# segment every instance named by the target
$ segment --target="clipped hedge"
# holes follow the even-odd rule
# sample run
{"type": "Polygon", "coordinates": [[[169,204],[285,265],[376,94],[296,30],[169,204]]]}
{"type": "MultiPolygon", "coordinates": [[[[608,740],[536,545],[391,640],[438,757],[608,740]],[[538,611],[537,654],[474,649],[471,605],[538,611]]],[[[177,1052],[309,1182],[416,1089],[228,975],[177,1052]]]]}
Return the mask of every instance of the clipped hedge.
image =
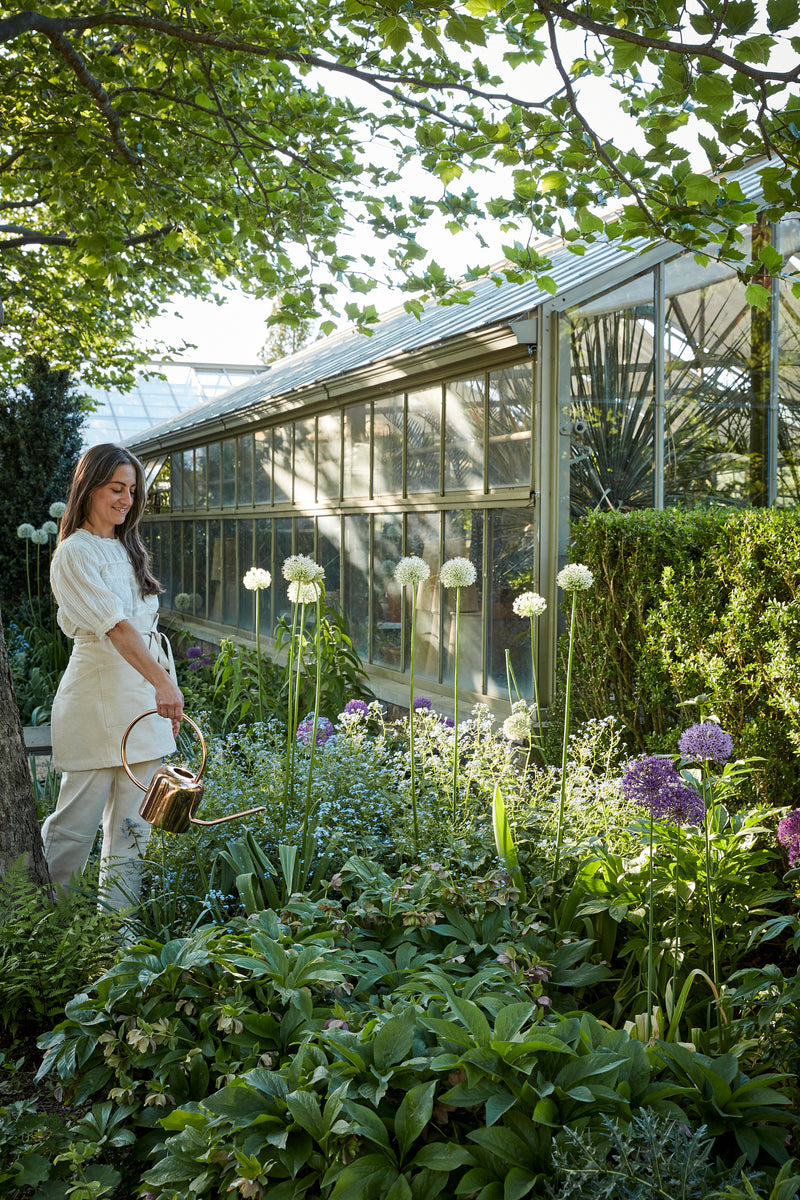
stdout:
{"type": "Polygon", "coordinates": [[[800,513],[793,509],[640,511],[627,514],[591,513],[573,528],[572,560],[586,563],[595,574],[595,588],[582,595],[578,610],[573,703],[583,717],[617,716],[624,725],[631,748],[675,750],[675,731],[700,718],[700,706],[686,703],[705,694],[707,711],[714,712],[734,738],[738,756],[761,756],[766,760],[758,776],[759,789],[774,803],[795,802],[800,752],[800,613],[797,602],[800,585],[800,513]]]}

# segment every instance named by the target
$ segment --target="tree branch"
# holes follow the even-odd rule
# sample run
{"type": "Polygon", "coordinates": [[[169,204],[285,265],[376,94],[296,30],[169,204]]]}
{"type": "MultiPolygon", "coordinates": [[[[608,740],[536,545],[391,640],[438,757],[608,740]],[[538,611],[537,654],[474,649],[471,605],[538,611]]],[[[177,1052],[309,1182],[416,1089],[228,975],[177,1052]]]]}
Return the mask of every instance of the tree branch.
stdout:
{"type": "MultiPolygon", "coordinates": [[[[0,233],[17,234],[16,238],[0,241],[0,250],[15,248],[27,245],[40,245],[74,247],[80,240],[79,236],[62,234],[48,234],[16,225],[0,224],[0,233]]],[[[181,227],[176,223],[170,223],[148,233],[131,236],[123,239],[123,247],[128,248],[157,241],[181,227]]]]}

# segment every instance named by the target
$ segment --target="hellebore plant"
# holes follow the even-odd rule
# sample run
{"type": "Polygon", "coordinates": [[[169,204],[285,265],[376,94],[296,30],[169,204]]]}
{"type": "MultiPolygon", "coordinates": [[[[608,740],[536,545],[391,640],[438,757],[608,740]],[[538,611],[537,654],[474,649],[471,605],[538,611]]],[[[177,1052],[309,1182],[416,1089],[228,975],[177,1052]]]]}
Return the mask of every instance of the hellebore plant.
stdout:
{"type": "Polygon", "coordinates": [[[417,556],[412,555],[401,558],[394,571],[394,579],[401,588],[409,586],[411,590],[411,617],[409,723],[411,787],[412,812],[415,846],[418,847],[419,841],[415,763],[415,743],[414,720],[415,709],[414,686],[414,665],[417,586],[430,577],[430,567],[424,560],[417,556]]]}
{"type": "Polygon", "coordinates": [[[243,583],[245,588],[253,592],[254,600],[254,616],[256,639],[258,678],[259,719],[263,724],[264,718],[262,668],[262,661],[260,643],[260,591],[269,587],[271,583],[271,574],[267,569],[252,567],[244,574],[243,583]]]}
{"type": "Polygon", "coordinates": [[[453,757],[452,812],[455,817],[457,800],[458,761],[459,693],[459,633],[460,611],[460,593],[462,588],[473,585],[477,578],[476,567],[465,557],[455,557],[443,563],[440,574],[440,584],[447,589],[456,589],[455,626],[454,696],[454,732],[453,757]]]}
{"type": "Polygon", "coordinates": [[[556,580],[557,586],[572,597],[565,696],[564,729],[562,747],[560,796],[554,866],[554,879],[558,878],[563,829],[567,782],[567,761],[569,738],[571,684],[577,600],[578,593],[588,590],[593,586],[594,578],[592,573],[586,565],[576,563],[565,566],[558,574],[556,580]]]}

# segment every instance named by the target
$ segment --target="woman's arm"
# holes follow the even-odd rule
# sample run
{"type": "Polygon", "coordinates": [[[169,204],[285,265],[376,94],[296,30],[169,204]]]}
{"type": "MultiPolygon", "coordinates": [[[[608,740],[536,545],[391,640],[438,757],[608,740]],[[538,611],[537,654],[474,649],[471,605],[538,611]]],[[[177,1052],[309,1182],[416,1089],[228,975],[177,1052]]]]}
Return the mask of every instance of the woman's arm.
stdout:
{"type": "Polygon", "coordinates": [[[151,655],[143,637],[131,622],[125,619],[120,621],[109,630],[107,636],[118,653],[150,683],[154,686],[157,711],[160,716],[170,719],[173,725],[173,732],[176,736],[183,712],[184,701],[182,693],[171,677],[151,655]]]}

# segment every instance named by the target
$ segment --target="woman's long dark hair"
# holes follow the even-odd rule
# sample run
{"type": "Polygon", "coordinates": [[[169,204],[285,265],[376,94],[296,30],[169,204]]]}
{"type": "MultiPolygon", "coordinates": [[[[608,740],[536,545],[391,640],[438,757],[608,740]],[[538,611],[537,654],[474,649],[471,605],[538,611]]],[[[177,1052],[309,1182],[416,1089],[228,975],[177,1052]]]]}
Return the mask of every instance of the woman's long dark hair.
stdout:
{"type": "Polygon", "coordinates": [[[115,531],[115,537],[123,543],[133,567],[142,597],[158,594],[164,590],[150,570],[149,555],[141,537],[138,526],[146,501],[146,484],[144,472],[139,460],[123,448],[114,444],[99,444],[88,449],[79,461],[73,477],[65,511],[60,522],[59,542],[63,541],[83,525],[89,514],[91,493],[110,482],[119,465],[130,465],[136,473],[136,485],[132,504],[122,524],[115,531]]]}

